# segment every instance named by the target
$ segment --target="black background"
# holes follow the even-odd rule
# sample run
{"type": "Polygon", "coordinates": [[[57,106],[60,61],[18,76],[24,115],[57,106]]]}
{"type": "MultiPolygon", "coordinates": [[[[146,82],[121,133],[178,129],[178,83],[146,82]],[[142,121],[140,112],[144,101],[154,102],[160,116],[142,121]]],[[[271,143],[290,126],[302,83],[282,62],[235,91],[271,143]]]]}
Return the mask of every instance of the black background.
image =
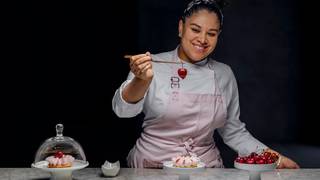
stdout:
{"type": "MultiPolygon", "coordinates": [[[[5,16],[6,38],[2,64],[2,97],[0,161],[0,167],[30,167],[38,148],[44,140],[55,135],[55,125],[62,122],[65,127],[64,135],[76,139],[83,147],[91,167],[98,167],[106,160],[113,161],[120,160],[124,168],[126,155],[139,136],[141,121],[141,116],[129,119],[120,119],[112,111],[111,101],[115,91],[125,79],[129,70],[127,61],[121,57],[125,54],[143,53],[147,51],[154,53],[175,49],[178,42],[177,31],[178,19],[188,1],[178,0],[137,0],[133,1],[114,1],[101,3],[87,2],[69,2],[37,4],[14,4],[5,16]]],[[[316,30],[309,26],[314,14],[306,5],[298,1],[284,0],[243,0],[241,1],[230,1],[230,6],[225,9],[225,25],[213,57],[231,66],[236,76],[239,85],[241,112],[241,120],[247,124],[247,128],[257,138],[268,145],[280,144],[285,145],[297,144],[319,148],[318,131],[318,98],[316,57],[316,46],[310,45],[317,35],[316,30]]],[[[236,156],[231,150],[224,146],[218,136],[217,142],[225,152],[231,154],[227,163],[236,156]]]]}

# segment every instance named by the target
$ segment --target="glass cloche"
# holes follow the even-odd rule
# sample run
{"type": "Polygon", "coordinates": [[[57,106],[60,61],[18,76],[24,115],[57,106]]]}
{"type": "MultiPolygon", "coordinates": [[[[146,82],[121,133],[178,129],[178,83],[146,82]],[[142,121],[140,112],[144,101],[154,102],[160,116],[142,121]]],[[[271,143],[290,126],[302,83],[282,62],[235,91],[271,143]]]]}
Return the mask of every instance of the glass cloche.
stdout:
{"type": "Polygon", "coordinates": [[[37,168],[50,172],[53,175],[52,179],[72,179],[71,175],[73,170],[76,170],[84,168],[90,164],[86,160],[85,154],[81,146],[78,142],[73,139],[69,137],[63,136],[63,124],[56,124],[56,136],[48,139],[40,146],[36,153],[34,162],[31,166],[37,168]]]}

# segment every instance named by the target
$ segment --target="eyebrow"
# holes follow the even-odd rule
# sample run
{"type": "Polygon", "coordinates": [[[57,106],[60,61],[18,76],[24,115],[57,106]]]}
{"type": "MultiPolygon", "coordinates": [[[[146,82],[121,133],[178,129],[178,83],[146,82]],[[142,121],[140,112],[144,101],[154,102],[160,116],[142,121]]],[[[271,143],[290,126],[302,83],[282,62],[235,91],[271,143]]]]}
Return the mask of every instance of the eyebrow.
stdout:
{"type": "MultiPolygon", "coordinates": [[[[201,30],[201,26],[197,25],[199,24],[192,23],[189,25],[193,26],[191,25],[198,27],[196,28],[200,28],[201,30]]],[[[219,29],[215,29],[211,28],[211,29],[208,30],[211,31],[215,31],[219,32],[219,29]]]]}

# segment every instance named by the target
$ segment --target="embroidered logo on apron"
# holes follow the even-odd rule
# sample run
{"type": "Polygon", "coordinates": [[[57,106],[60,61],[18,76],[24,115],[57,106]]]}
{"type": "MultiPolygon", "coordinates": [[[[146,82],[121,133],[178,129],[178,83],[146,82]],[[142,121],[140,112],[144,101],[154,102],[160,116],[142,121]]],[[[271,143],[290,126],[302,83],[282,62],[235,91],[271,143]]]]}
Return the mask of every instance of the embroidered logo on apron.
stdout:
{"type": "Polygon", "coordinates": [[[175,76],[173,76],[170,78],[171,82],[171,88],[174,89],[180,88],[180,78],[175,76]]]}

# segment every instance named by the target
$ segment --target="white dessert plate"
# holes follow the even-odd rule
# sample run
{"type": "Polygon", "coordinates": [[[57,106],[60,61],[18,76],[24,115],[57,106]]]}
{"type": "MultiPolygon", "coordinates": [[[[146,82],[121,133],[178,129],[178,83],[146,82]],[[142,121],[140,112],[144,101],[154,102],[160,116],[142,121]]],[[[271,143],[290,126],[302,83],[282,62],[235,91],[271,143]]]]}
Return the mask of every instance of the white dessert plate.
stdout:
{"type": "Polygon", "coordinates": [[[83,169],[89,165],[88,161],[75,160],[73,163],[74,164],[70,167],[62,168],[48,168],[48,162],[46,161],[41,161],[32,164],[32,167],[40,169],[44,171],[50,172],[52,176],[51,179],[58,180],[72,180],[72,172],[75,170],[83,169]]]}
{"type": "Polygon", "coordinates": [[[199,163],[197,167],[189,168],[185,168],[175,167],[173,166],[173,162],[171,161],[164,161],[163,164],[163,169],[168,171],[177,172],[185,172],[187,173],[192,172],[201,171],[205,169],[205,164],[202,162],[199,163]]]}
{"type": "Polygon", "coordinates": [[[55,172],[62,171],[77,170],[82,169],[88,166],[90,164],[86,161],[76,160],[72,163],[74,164],[70,167],[62,168],[48,168],[48,162],[46,161],[42,161],[35,163],[32,164],[32,167],[38,168],[49,172],[55,172]]]}

